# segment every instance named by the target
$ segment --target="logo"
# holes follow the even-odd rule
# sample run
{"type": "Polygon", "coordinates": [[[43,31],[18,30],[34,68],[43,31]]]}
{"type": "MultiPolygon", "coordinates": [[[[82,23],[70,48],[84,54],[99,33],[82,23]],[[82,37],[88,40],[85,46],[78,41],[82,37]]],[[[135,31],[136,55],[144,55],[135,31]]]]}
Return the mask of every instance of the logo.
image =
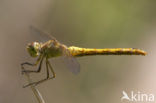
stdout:
{"type": "Polygon", "coordinates": [[[138,92],[131,91],[129,94],[124,91],[122,91],[122,95],[124,96],[121,97],[121,101],[130,101],[134,102],[132,101],[137,102],[137,101],[140,102],[153,102],[154,100],[154,94],[148,94],[142,93],[138,91],[138,92]]]}

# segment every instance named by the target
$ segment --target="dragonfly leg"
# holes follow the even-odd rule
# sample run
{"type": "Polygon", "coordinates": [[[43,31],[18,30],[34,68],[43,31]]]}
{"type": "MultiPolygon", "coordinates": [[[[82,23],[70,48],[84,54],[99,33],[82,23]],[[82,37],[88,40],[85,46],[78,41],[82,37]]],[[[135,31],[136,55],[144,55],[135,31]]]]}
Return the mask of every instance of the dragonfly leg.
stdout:
{"type": "Polygon", "coordinates": [[[32,66],[36,66],[39,62],[41,60],[42,56],[39,56],[39,57],[36,62],[37,63],[31,63],[27,62],[21,63],[21,66],[27,65],[32,66]]]}
{"type": "Polygon", "coordinates": [[[53,77],[49,77],[51,78],[46,78],[39,81],[30,83],[22,87],[25,88],[29,86],[34,85],[35,85],[35,86],[48,80],[53,79],[53,77]]]}
{"type": "Polygon", "coordinates": [[[54,71],[48,60],[46,58],[46,63],[47,77],[46,78],[36,82],[33,82],[27,85],[23,86],[24,88],[32,85],[36,85],[35,86],[48,80],[55,78],[55,76],[56,76],[54,71]],[[49,70],[48,66],[49,66],[53,74],[53,76],[51,77],[49,77],[49,70]]]}
{"type": "Polygon", "coordinates": [[[45,57],[41,56],[37,59],[36,63],[32,64],[33,63],[26,62],[21,64],[22,72],[22,74],[26,72],[29,73],[33,72],[37,73],[41,71],[42,63],[44,58],[45,57]],[[37,66],[39,62],[40,62],[39,66],[37,70],[25,70],[24,65],[35,66],[37,66]]]}
{"type": "Polygon", "coordinates": [[[53,75],[53,78],[57,77],[56,76],[56,75],[49,61],[47,60],[46,60],[48,65],[49,65],[51,71],[53,75]]]}
{"type": "Polygon", "coordinates": [[[49,70],[47,60],[46,58],[46,65],[47,77],[46,77],[48,80],[49,76],[49,70]]]}

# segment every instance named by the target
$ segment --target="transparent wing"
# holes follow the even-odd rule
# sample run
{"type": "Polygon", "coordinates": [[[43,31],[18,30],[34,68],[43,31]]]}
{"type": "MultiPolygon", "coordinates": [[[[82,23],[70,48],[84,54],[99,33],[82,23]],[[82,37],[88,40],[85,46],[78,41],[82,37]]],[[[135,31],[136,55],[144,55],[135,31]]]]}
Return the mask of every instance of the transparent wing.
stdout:
{"type": "MultiPolygon", "coordinates": [[[[64,48],[63,50],[62,48],[63,54],[63,58],[65,65],[66,63],[67,68],[69,68],[72,73],[77,74],[80,72],[80,65],[77,61],[76,58],[74,58],[68,49],[64,48]]],[[[37,41],[40,41],[45,42],[49,40],[54,40],[58,42],[53,36],[48,33],[43,31],[35,26],[31,25],[30,28],[30,30],[31,34],[35,36],[36,39],[37,37],[37,41]]]]}
{"type": "Polygon", "coordinates": [[[36,38],[38,42],[39,41],[46,42],[46,41],[51,40],[56,40],[52,35],[46,32],[45,32],[39,28],[33,25],[30,25],[30,34],[36,38]]]}
{"type": "Polygon", "coordinates": [[[67,66],[67,67],[72,73],[77,74],[80,72],[80,65],[76,59],[76,58],[73,57],[68,50],[64,50],[64,51],[63,55],[64,53],[63,59],[65,63],[67,66]]]}
{"type": "Polygon", "coordinates": [[[72,57],[66,57],[66,56],[63,58],[66,65],[67,65],[67,69],[68,67],[69,69],[72,73],[77,74],[80,72],[80,65],[77,61],[76,58],[72,57]]]}

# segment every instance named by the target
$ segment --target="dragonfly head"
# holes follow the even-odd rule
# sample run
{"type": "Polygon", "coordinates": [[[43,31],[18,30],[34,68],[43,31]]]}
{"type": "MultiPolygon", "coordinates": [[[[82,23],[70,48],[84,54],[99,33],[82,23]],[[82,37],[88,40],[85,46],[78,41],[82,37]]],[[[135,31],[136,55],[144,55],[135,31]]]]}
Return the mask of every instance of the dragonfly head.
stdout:
{"type": "Polygon", "coordinates": [[[27,46],[27,50],[31,57],[36,57],[40,55],[41,45],[39,42],[32,42],[34,43],[29,43],[27,46]]]}

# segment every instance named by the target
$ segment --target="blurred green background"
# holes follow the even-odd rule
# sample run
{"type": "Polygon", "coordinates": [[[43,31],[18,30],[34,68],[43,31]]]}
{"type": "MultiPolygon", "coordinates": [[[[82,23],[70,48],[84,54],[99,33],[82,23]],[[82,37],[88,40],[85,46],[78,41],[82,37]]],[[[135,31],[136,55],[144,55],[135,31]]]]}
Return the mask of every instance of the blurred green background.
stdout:
{"type": "MultiPolygon", "coordinates": [[[[28,43],[38,39],[40,35],[36,36],[30,32],[29,27],[31,25],[35,25],[50,33],[61,42],[69,46],[74,45],[74,46],[94,48],[120,48],[124,47],[129,48],[138,48],[143,49],[148,52],[148,56],[92,56],[77,58],[77,59],[81,66],[81,70],[80,74],[76,75],[73,74],[66,69],[60,58],[54,58],[50,60],[56,73],[56,79],[48,81],[38,86],[38,88],[42,94],[46,102],[47,103],[121,103],[122,92],[123,90],[129,93],[132,91],[150,94],[156,94],[156,63],[155,65],[156,57],[156,46],[155,48],[156,40],[156,0],[150,0],[95,0],[91,1],[87,0],[43,0],[0,0],[0,44],[1,50],[0,57],[0,103],[38,103],[30,88],[23,89],[22,86],[27,83],[25,79],[21,74],[20,63],[27,61],[33,62],[37,59],[32,59],[27,53],[25,48],[28,43]]],[[[34,81],[45,77],[45,72],[43,69],[42,73],[35,75],[31,75],[34,81]]]]}

